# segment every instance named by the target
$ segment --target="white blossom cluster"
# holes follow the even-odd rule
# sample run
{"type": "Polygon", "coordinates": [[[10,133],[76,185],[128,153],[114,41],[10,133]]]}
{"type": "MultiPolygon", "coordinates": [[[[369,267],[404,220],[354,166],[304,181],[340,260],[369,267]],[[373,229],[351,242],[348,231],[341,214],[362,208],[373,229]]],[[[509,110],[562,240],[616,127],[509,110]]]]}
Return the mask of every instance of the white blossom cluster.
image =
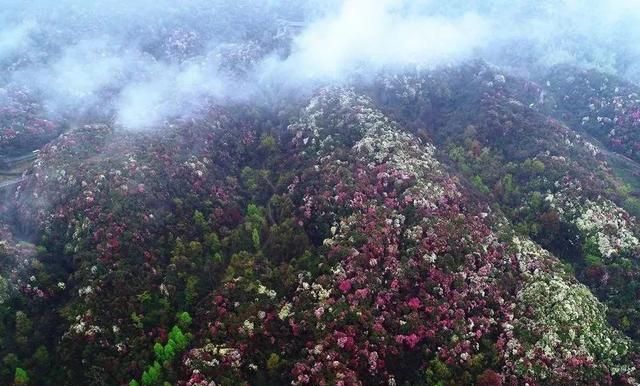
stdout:
{"type": "Polygon", "coordinates": [[[614,374],[630,373],[633,369],[619,361],[629,350],[629,340],[616,330],[609,326],[606,316],[606,307],[584,285],[571,281],[560,268],[560,261],[549,252],[528,238],[514,236],[510,243],[525,279],[522,289],[518,293],[514,309],[513,320],[503,325],[505,331],[507,360],[508,365],[517,375],[539,377],[543,379],[553,377],[554,371],[562,371],[571,360],[578,360],[603,364],[614,374]],[[538,366],[531,362],[544,358],[546,366],[538,366]]]}
{"type": "Polygon", "coordinates": [[[375,109],[370,99],[362,95],[358,95],[351,89],[329,87],[321,90],[314,96],[303,110],[299,121],[289,126],[289,130],[295,132],[295,142],[316,151],[316,154],[326,154],[332,150],[336,144],[336,135],[347,135],[354,134],[359,137],[364,130],[390,124],[388,120],[380,111],[375,109]]]}
{"type": "Polygon", "coordinates": [[[559,264],[559,260],[554,257],[551,253],[527,237],[513,236],[510,244],[514,249],[515,256],[519,265],[519,269],[525,276],[530,275],[538,275],[546,269],[548,264],[559,264]]]}
{"type": "MultiPolygon", "coordinates": [[[[84,335],[88,337],[93,336],[102,332],[102,330],[99,326],[88,323],[83,315],[78,315],[74,324],[71,325],[67,333],[68,334],[84,335]]],[[[87,312],[86,316],[91,316],[91,312],[87,312]]]]}
{"type": "Polygon", "coordinates": [[[78,290],[78,294],[79,296],[83,296],[91,294],[94,292],[93,288],[90,286],[87,286],[83,287],[78,290]]]}
{"type": "Polygon", "coordinates": [[[640,246],[640,242],[633,232],[634,225],[633,220],[626,211],[608,199],[600,198],[595,201],[587,199],[574,199],[562,191],[555,194],[548,195],[546,199],[565,221],[572,223],[576,226],[585,239],[592,238],[596,241],[600,254],[608,258],[628,252],[635,252],[640,246]]]}
{"type": "Polygon", "coordinates": [[[288,318],[291,314],[292,306],[292,304],[288,302],[284,304],[278,313],[278,316],[280,320],[284,320],[288,318]]]}
{"type": "Polygon", "coordinates": [[[240,351],[236,349],[210,343],[203,347],[191,350],[189,355],[185,361],[185,366],[190,367],[195,363],[191,362],[197,361],[197,367],[204,367],[215,368],[222,362],[229,363],[231,367],[239,368],[241,364],[241,355],[240,351]],[[212,358],[208,360],[204,358],[212,358]]]}
{"type": "Polygon", "coordinates": [[[184,162],[185,168],[192,173],[194,177],[201,178],[208,173],[208,166],[212,162],[206,157],[201,160],[194,156],[192,156],[189,160],[184,162]]]}
{"type": "Polygon", "coordinates": [[[277,295],[275,290],[271,289],[268,288],[261,283],[259,283],[257,289],[258,294],[265,295],[269,298],[273,300],[276,296],[277,295]]]}
{"type": "MultiPolygon", "coordinates": [[[[408,178],[415,179],[415,183],[409,191],[414,197],[414,206],[434,206],[435,202],[445,194],[444,188],[434,181],[434,177],[442,175],[441,165],[435,157],[435,147],[429,143],[421,143],[416,137],[409,133],[401,131],[396,125],[385,120],[383,124],[366,126],[362,138],[354,145],[354,149],[370,166],[385,163],[408,178]]],[[[448,192],[458,194],[458,192],[448,192]]]]}
{"type": "Polygon", "coordinates": [[[606,319],[606,306],[599,302],[586,286],[578,283],[572,283],[554,274],[545,273],[533,277],[518,294],[518,307],[512,327],[519,331],[521,336],[527,334],[529,340],[533,339],[535,343],[527,343],[516,338],[508,342],[511,353],[519,353],[514,366],[518,373],[539,376],[543,378],[552,376],[553,368],[562,368],[565,362],[574,358],[605,364],[613,374],[627,373],[633,369],[617,362],[629,350],[629,340],[620,333],[609,326],[606,319]],[[527,360],[535,357],[539,352],[551,361],[551,365],[545,368],[527,365],[527,360]]]}
{"type": "Polygon", "coordinates": [[[410,76],[406,74],[385,74],[382,79],[382,84],[386,92],[392,92],[405,103],[411,103],[421,96],[426,82],[425,78],[421,76],[410,76]]]}
{"type": "Polygon", "coordinates": [[[10,285],[8,280],[1,276],[0,277],[0,305],[4,304],[10,297],[10,292],[9,294],[10,289],[10,285]]]}

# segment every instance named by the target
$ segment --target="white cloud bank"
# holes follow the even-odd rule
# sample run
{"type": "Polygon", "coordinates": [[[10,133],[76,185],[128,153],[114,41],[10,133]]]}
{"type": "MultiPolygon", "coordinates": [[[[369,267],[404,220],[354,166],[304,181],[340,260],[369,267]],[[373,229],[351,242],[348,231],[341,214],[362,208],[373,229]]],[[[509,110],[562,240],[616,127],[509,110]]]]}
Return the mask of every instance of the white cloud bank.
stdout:
{"type": "Polygon", "coordinates": [[[413,65],[433,67],[479,57],[501,64],[529,67],[568,62],[590,65],[625,75],[631,79],[640,79],[640,0],[527,0],[451,1],[421,0],[269,0],[142,0],[138,1],[108,0],[97,2],[82,0],[0,0],[0,87],[27,88],[41,98],[52,113],[66,116],[97,115],[114,118],[124,126],[136,129],[159,125],[167,118],[191,113],[209,101],[233,101],[302,91],[319,83],[344,81],[356,75],[361,79],[382,70],[392,71],[413,65]],[[305,26],[291,43],[285,56],[281,51],[269,53],[277,31],[279,19],[305,20],[305,26]],[[245,71],[241,77],[227,72],[223,52],[233,52],[233,58],[245,71]]]}

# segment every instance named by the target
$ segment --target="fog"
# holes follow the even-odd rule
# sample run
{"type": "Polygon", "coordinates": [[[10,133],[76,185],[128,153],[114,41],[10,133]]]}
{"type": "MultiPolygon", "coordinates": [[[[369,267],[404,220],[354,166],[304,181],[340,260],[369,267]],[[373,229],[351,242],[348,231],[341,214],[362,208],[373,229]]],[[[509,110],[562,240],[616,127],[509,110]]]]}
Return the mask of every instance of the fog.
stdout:
{"type": "Polygon", "coordinates": [[[520,73],[544,72],[549,66],[565,63],[595,68],[623,76],[632,81],[640,81],[640,0],[578,1],[526,0],[522,1],[336,0],[331,1],[257,0],[214,1],[198,0],[108,0],[91,2],[86,0],[0,0],[0,89],[27,90],[44,104],[49,114],[71,120],[92,119],[112,120],[122,127],[135,130],[153,128],[171,118],[194,114],[205,105],[251,101],[268,104],[270,98],[307,92],[320,85],[351,82],[355,78],[369,78],[381,72],[399,72],[416,66],[428,69],[478,58],[520,73]]]}

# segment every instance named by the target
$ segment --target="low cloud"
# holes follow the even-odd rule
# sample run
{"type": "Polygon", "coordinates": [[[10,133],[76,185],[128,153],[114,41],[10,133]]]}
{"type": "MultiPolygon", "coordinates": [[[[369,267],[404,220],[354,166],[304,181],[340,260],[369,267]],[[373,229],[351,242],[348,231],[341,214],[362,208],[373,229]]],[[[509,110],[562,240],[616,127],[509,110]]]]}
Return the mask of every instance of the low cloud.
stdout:
{"type": "Polygon", "coordinates": [[[569,63],[615,72],[632,80],[640,80],[640,48],[636,43],[640,37],[640,8],[635,0],[594,1],[561,0],[485,1],[481,2],[420,0],[335,0],[331,1],[255,0],[183,0],[179,1],[159,0],[86,2],[81,0],[33,1],[0,0],[0,88],[26,89],[40,99],[51,115],[72,119],[85,117],[114,120],[124,127],[142,129],[159,125],[169,118],[194,113],[207,104],[266,99],[305,92],[320,84],[368,78],[381,71],[400,71],[410,66],[430,68],[476,58],[523,71],[539,71],[554,64],[569,63]]]}
{"type": "Polygon", "coordinates": [[[460,16],[451,17],[414,14],[399,6],[402,2],[388,0],[373,2],[365,0],[351,0],[344,3],[337,15],[331,15],[310,24],[294,41],[293,54],[279,64],[282,73],[289,73],[301,78],[317,78],[329,80],[339,79],[350,73],[368,71],[374,72],[384,69],[399,69],[411,64],[419,64],[425,66],[435,66],[469,58],[475,51],[489,43],[491,39],[489,22],[475,13],[466,13],[460,16]]]}

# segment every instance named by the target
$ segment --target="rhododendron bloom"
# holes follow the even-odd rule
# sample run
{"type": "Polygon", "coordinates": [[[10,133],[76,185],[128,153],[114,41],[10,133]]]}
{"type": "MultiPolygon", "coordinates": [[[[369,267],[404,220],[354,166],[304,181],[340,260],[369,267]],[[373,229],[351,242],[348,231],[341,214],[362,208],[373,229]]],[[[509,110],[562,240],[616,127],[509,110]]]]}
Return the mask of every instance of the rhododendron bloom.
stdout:
{"type": "Polygon", "coordinates": [[[346,293],[350,291],[352,287],[351,281],[349,280],[342,280],[339,285],[339,289],[344,293],[346,293]]]}
{"type": "Polygon", "coordinates": [[[413,311],[418,310],[421,306],[421,302],[418,298],[414,297],[415,298],[411,298],[407,303],[407,304],[413,311]]]}

